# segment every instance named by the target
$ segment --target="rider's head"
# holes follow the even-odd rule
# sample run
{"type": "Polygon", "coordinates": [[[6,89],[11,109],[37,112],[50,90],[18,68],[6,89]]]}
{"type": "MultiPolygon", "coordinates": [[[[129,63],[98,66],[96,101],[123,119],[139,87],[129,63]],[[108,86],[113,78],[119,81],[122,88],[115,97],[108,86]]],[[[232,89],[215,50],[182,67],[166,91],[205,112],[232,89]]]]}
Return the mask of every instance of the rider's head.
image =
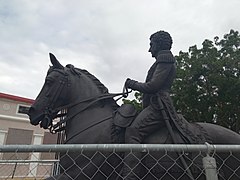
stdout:
{"type": "Polygon", "coordinates": [[[169,33],[164,31],[159,31],[155,33],[150,36],[150,47],[149,52],[151,52],[152,56],[155,57],[156,57],[158,52],[162,50],[170,50],[172,46],[172,39],[169,33]]]}

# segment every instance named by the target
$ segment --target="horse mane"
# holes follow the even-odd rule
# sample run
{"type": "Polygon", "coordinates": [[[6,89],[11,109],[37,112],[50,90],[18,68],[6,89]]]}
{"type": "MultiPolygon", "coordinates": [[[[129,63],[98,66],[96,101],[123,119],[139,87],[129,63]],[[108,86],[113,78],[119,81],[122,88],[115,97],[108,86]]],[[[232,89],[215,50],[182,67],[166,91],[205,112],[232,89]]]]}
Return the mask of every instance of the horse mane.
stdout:
{"type": "Polygon", "coordinates": [[[70,68],[70,69],[73,74],[77,74],[80,75],[82,73],[91,79],[99,89],[101,92],[101,93],[105,94],[109,92],[107,87],[102,83],[101,83],[99,79],[98,79],[93,75],[86,70],[84,69],[77,68],[72,65],[68,64],[70,65],[65,66],[69,68],[70,68]]]}
{"type": "Polygon", "coordinates": [[[108,93],[108,88],[102,83],[101,83],[99,79],[98,79],[93,75],[86,70],[82,69],[78,69],[87,76],[93,81],[103,94],[108,93]]]}

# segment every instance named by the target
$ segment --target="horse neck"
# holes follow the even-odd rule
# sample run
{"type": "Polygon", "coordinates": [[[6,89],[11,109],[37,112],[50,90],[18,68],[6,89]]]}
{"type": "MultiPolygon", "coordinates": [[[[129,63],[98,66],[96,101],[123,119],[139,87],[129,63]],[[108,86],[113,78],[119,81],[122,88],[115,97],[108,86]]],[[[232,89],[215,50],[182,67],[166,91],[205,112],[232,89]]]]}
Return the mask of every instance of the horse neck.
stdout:
{"type": "MultiPolygon", "coordinates": [[[[111,125],[110,121],[112,118],[113,113],[116,104],[107,102],[103,103],[100,101],[93,102],[99,97],[107,93],[107,88],[97,79],[91,75],[87,75],[83,72],[79,79],[74,77],[72,85],[72,89],[71,98],[68,100],[72,102],[77,102],[78,105],[72,107],[68,109],[67,117],[71,117],[66,123],[66,133],[67,139],[78,134],[79,138],[81,138],[80,136],[88,131],[95,128],[104,123],[105,126],[103,127],[107,132],[111,132],[109,128],[111,125]],[[90,103],[95,102],[92,104],[90,103]]],[[[98,128],[92,133],[96,136],[100,132],[98,128]]],[[[106,101],[114,102],[114,100],[107,99],[106,101]]],[[[90,135],[92,139],[92,134],[88,134],[90,135]]],[[[78,141],[79,144],[82,141],[78,141]]]]}
{"type": "MultiPolygon", "coordinates": [[[[97,103],[93,105],[81,112],[82,108],[86,107],[88,103],[85,103],[79,106],[72,108],[68,109],[68,112],[67,117],[71,117],[73,113],[77,115],[70,119],[69,119],[66,124],[66,133],[67,139],[71,138],[76,135],[80,136],[78,138],[83,134],[96,128],[94,132],[95,138],[95,140],[97,136],[100,136],[101,130],[100,132],[98,127],[102,125],[100,124],[104,124],[103,128],[106,128],[106,131],[110,133],[111,131],[111,122],[113,114],[113,112],[116,108],[114,104],[109,103],[101,104],[101,102],[95,102],[97,103]]],[[[90,134],[91,138],[94,140],[93,136],[94,135],[90,134]]],[[[90,138],[88,142],[91,141],[90,138]]],[[[78,143],[82,143],[84,142],[80,142],[78,143]]]]}

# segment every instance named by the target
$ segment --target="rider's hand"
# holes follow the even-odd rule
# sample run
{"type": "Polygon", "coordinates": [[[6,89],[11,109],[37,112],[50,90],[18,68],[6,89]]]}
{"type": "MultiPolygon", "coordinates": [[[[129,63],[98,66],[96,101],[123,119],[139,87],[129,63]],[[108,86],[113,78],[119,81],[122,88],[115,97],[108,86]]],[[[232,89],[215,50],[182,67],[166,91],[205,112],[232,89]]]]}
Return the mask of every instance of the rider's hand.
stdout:
{"type": "Polygon", "coordinates": [[[129,79],[131,78],[127,78],[125,82],[125,87],[128,88],[132,89],[134,86],[134,84],[137,82],[134,80],[129,79]]]}

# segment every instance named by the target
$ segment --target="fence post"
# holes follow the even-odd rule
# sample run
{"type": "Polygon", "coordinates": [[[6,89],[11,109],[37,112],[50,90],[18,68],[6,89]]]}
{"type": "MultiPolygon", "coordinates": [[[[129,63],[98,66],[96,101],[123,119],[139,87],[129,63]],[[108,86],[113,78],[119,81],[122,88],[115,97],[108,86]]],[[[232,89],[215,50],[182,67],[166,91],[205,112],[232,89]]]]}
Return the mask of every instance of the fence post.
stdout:
{"type": "Polygon", "coordinates": [[[203,158],[203,165],[205,172],[206,176],[206,180],[218,180],[217,171],[216,161],[215,158],[209,156],[209,154],[207,154],[207,156],[203,158]]]}

